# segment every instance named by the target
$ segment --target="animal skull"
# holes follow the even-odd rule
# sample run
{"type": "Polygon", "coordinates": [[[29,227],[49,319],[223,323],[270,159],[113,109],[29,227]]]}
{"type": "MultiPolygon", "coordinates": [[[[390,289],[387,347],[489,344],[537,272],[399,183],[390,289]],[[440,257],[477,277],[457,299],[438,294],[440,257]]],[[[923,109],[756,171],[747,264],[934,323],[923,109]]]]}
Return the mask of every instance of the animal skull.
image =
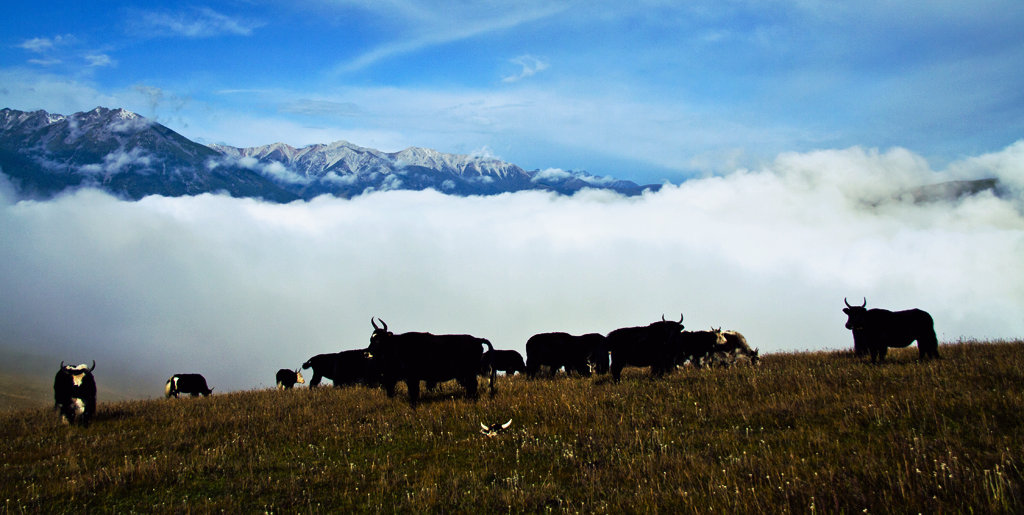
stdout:
{"type": "Polygon", "coordinates": [[[480,424],[481,428],[480,432],[484,435],[490,437],[496,436],[510,427],[512,423],[512,419],[509,419],[505,424],[495,423],[489,426],[482,423],[480,424]]]}

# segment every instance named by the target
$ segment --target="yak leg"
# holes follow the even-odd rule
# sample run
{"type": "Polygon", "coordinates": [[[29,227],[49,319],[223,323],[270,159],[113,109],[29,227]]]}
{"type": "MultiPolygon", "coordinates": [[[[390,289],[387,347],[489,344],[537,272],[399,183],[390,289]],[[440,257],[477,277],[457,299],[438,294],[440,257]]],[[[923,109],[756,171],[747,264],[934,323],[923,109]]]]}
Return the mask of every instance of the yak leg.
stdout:
{"type": "Polygon", "coordinates": [[[616,363],[614,360],[610,366],[610,370],[612,374],[613,380],[616,383],[620,381],[621,372],[624,366],[620,363],[616,363]]]}
{"type": "Polygon", "coordinates": [[[471,376],[467,376],[457,381],[466,389],[466,394],[468,398],[472,398],[474,399],[478,398],[478,381],[475,374],[471,376]]]}
{"type": "Polygon", "coordinates": [[[323,377],[321,374],[319,374],[314,368],[314,374],[309,384],[309,387],[312,388],[318,387],[323,377]]]}
{"type": "Polygon", "coordinates": [[[408,392],[410,405],[415,408],[419,399],[420,382],[419,379],[406,379],[406,383],[408,392]]]}
{"type": "Polygon", "coordinates": [[[918,338],[919,359],[923,360],[927,357],[940,358],[938,351],[938,344],[936,336],[933,330],[926,333],[923,338],[918,338]]]}
{"type": "MultiPolygon", "coordinates": [[[[489,386],[490,396],[493,397],[496,393],[495,380],[496,382],[496,370],[492,366],[490,374],[489,386]]],[[[506,376],[508,373],[506,370],[506,376]]],[[[475,383],[475,376],[474,381],[475,383]]]]}
{"type": "Polygon", "coordinates": [[[384,379],[382,383],[386,392],[388,398],[392,398],[395,396],[395,392],[396,380],[388,379],[384,379]]]}
{"type": "Polygon", "coordinates": [[[535,377],[539,370],[539,364],[536,359],[531,359],[528,357],[526,365],[526,373],[528,377],[533,378],[535,377]]]}

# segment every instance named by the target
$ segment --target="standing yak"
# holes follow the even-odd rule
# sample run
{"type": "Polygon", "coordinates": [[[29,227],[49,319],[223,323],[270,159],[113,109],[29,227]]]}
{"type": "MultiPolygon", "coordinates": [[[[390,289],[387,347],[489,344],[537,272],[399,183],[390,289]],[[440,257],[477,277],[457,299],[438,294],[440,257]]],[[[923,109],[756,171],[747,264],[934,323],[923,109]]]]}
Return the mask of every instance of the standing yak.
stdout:
{"type": "Polygon", "coordinates": [[[347,386],[359,384],[370,385],[376,384],[378,379],[372,361],[366,357],[366,349],[356,349],[336,353],[320,354],[313,356],[302,365],[303,369],[313,368],[313,375],[309,384],[310,389],[318,386],[323,378],[331,380],[335,386],[347,386]]]}
{"type": "Polygon", "coordinates": [[[851,306],[844,297],[846,307],[842,310],[848,317],[845,327],[853,332],[856,344],[863,345],[870,354],[872,363],[884,361],[888,348],[898,348],[907,347],[916,340],[918,344],[920,360],[930,357],[939,358],[937,338],[934,329],[934,322],[929,313],[919,309],[914,309],[895,312],[883,309],[866,309],[866,297],[862,306],[851,306]]]}
{"type": "Polygon", "coordinates": [[[526,373],[527,369],[521,354],[514,350],[489,350],[482,355],[480,370],[480,375],[484,376],[488,376],[493,372],[495,373],[501,371],[509,375],[516,373],[526,373]]]}
{"type": "MultiPolygon", "coordinates": [[[[434,335],[430,333],[416,332],[397,334],[388,331],[387,324],[381,319],[382,327],[378,327],[375,321],[371,318],[374,329],[367,352],[380,374],[381,380],[389,398],[394,396],[396,383],[401,380],[406,383],[411,407],[415,407],[419,399],[420,382],[437,383],[455,379],[466,389],[467,396],[474,399],[478,396],[477,374],[480,368],[484,346],[493,351],[493,347],[488,340],[468,335],[434,335]]],[[[490,379],[490,388],[493,396],[495,375],[492,368],[490,379]]]]}
{"type": "Polygon", "coordinates": [[[96,384],[92,373],[96,366],[94,360],[91,368],[84,364],[76,366],[66,365],[62,361],[54,380],[54,388],[55,406],[59,411],[65,423],[70,424],[77,422],[84,427],[88,426],[95,412],[96,406],[96,384]]]}
{"type": "Polygon", "coordinates": [[[611,353],[611,373],[615,382],[619,382],[622,369],[626,366],[651,367],[652,376],[660,376],[673,369],[679,352],[680,336],[684,328],[682,314],[679,322],[662,320],[645,326],[616,329],[607,335],[607,340],[611,353]]]}
{"type": "Polygon", "coordinates": [[[577,336],[562,332],[536,334],[530,337],[526,344],[527,359],[526,364],[526,372],[529,377],[535,377],[542,366],[550,368],[552,374],[563,366],[567,374],[574,372],[585,377],[590,377],[593,368],[602,374],[609,370],[608,347],[604,336],[594,333],[577,336]]]}
{"type": "Polygon", "coordinates": [[[205,397],[211,394],[213,389],[208,387],[205,377],[200,374],[194,373],[176,374],[170,377],[165,384],[165,397],[169,398],[173,396],[177,399],[180,394],[188,394],[193,397],[201,395],[205,397]]]}

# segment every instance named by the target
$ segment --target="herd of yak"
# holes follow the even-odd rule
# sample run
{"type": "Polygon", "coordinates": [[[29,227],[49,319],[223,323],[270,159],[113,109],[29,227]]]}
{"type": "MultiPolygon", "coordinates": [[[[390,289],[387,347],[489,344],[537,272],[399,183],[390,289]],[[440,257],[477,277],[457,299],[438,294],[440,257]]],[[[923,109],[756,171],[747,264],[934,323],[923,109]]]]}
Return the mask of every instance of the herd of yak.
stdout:
{"type": "MultiPolygon", "coordinates": [[[[314,370],[309,386],[315,388],[325,377],[338,386],[361,384],[383,387],[389,397],[394,397],[397,382],[406,382],[410,406],[418,404],[421,381],[429,388],[449,380],[456,380],[472,399],[478,396],[478,375],[490,376],[489,388],[493,396],[496,372],[521,373],[531,377],[550,375],[563,368],[567,374],[585,375],[610,373],[617,383],[625,366],[649,367],[653,376],[661,376],[687,363],[693,366],[729,365],[740,362],[758,363],[759,351],[750,348],[741,333],[716,329],[705,331],[685,331],[682,321],[665,320],[663,315],[661,320],[642,326],[617,329],[605,335],[593,333],[577,336],[562,332],[535,334],[526,343],[526,360],[515,350],[496,350],[488,340],[469,335],[436,335],[424,332],[392,333],[383,320],[370,318],[373,329],[368,348],[313,356],[301,368],[314,370]]],[[[853,307],[844,298],[847,328],[852,331],[856,356],[870,355],[872,362],[883,361],[888,348],[906,347],[917,340],[920,359],[940,357],[932,318],[927,312],[917,309],[895,312],[882,309],[866,309],[866,303],[853,307]]],[[[55,403],[65,422],[88,425],[96,406],[96,384],[92,374],[96,365],[94,360],[92,366],[61,364],[54,381],[55,403]]],[[[212,391],[201,374],[175,374],[165,383],[165,396],[176,397],[180,394],[209,395],[212,391]]],[[[285,389],[305,381],[299,370],[280,369],[275,377],[278,388],[285,389]]]]}

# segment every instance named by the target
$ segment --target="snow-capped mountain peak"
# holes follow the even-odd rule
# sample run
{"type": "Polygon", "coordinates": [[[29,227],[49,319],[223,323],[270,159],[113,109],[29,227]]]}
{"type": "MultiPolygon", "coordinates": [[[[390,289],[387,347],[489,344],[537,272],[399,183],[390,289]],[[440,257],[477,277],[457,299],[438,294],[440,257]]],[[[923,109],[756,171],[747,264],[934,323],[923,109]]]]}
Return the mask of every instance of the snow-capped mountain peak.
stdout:
{"type": "Polygon", "coordinates": [[[297,148],[282,142],[248,148],[197,144],[162,125],[125,109],[99,108],[66,116],[39,111],[25,112],[8,109],[0,110],[0,171],[14,178],[29,196],[49,196],[69,187],[96,186],[133,199],[150,194],[181,195],[226,191],[235,196],[253,196],[282,201],[328,194],[346,198],[374,191],[397,189],[433,189],[454,195],[487,195],[531,189],[571,194],[583,188],[605,188],[628,194],[638,194],[644,189],[627,181],[594,180],[583,172],[557,174],[526,170],[486,154],[450,154],[416,146],[390,153],[341,141],[297,148]]]}

